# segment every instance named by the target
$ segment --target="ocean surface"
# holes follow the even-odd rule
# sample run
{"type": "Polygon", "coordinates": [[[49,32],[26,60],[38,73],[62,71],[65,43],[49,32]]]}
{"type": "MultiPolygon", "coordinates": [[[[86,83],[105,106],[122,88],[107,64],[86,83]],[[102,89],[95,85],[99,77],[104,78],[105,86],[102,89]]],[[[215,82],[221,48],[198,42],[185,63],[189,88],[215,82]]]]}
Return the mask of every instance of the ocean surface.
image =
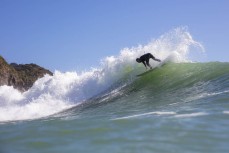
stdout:
{"type": "Polygon", "coordinates": [[[190,61],[192,50],[203,50],[202,45],[192,39],[191,35],[186,30],[181,28],[167,33],[145,45],[123,49],[118,56],[111,56],[103,59],[100,68],[95,68],[81,73],[56,71],[53,76],[46,76],[36,81],[33,87],[26,92],[21,93],[12,87],[6,86],[0,86],[0,153],[24,153],[28,152],[39,153],[77,153],[89,153],[93,152],[104,153],[166,153],[229,153],[229,62],[194,62],[190,61]],[[162,63],[151,61],[154,70],[139,77],[137,75],[146,71],[143,65],[135,62],[135,58],[145,52],[149,52],[162,59],[162,63]]]}

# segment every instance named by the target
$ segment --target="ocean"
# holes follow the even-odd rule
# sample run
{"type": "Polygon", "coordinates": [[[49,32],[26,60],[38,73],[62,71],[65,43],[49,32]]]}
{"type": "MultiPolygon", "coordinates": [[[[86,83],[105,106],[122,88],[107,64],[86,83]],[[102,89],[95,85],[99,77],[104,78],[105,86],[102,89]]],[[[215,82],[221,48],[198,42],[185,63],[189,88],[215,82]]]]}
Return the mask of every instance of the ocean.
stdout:
{"type": "Polygon", "coordinates": [[[79,152],[86,153],[96,152],[101,153],[149,153],[181,152],[190,153],[229,153],[229,62],[194,62],[192,58],[200,54],[195,52],[203,52],[203,46],[194,40],[188,31],[183,28],[178,28],[161,36],[157,39],[147,44],[121,50],[119,55],[107,57],[101,60],[100,68],[94,68],[80,72],[65,72],[55,71],[53,76],[46,75],[35,82],[32,88],[22,94],[11,86],[0,86],[0,153],[23,153],[27,152],[40,153],[60,153],[64,152],[73,153],[79,152]],[[162,59],[162,63],[150,61],[154,70],[142,76],[136,76],[146,71],[144,66],[135,62],[135,58],[145,52],[150,52],[157,57],[162,59]]]}

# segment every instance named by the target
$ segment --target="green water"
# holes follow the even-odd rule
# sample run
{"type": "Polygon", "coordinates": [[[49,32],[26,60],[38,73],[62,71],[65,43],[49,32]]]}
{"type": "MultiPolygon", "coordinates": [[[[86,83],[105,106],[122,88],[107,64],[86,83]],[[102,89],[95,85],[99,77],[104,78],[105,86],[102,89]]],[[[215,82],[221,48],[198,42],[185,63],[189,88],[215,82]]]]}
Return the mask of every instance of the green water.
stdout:
{"type": "Polygon", "coordinates": [[[171,63],[159,68],[148,74],[137,78],[131,83],[118,90],[114,90],[108,94],[99,96],[91,99],[81,105],[77,106],[54,115],[36,120],[5,122],[0,124],[0,152],[7,153],[23,153],[27,152],[58,153],[66,152],[71,153],[79,152],[120,153],[133,153],[148,152],[163,153],[168,152],[177,153],[181,152],[190,153],[196,152],[201,153],[229,153],[229,63],[191,63],[175,64],[171,63]]]}

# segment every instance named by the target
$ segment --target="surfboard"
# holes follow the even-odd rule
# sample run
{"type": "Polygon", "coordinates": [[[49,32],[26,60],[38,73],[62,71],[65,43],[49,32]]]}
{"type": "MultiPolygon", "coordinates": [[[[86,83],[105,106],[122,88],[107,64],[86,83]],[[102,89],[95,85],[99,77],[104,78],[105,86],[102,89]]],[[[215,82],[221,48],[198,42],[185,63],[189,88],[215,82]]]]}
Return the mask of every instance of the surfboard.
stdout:
{"type": "Polygon", "coordinates": [[[147,74],[148,74],[156,69],[157,68],[152,68],[154,69],[147,70],[147,71],[137,75],[137,77],[143,76],[147,74]]]}
{"type": "Polygon", "coordinates": [[[165,65],[167,63],[163,62],[161,63],[157,66],[152,69],[146,71],[142,73],[137,75],[137,77],[143,76],[150,73],[155,70],[165,65]]]}

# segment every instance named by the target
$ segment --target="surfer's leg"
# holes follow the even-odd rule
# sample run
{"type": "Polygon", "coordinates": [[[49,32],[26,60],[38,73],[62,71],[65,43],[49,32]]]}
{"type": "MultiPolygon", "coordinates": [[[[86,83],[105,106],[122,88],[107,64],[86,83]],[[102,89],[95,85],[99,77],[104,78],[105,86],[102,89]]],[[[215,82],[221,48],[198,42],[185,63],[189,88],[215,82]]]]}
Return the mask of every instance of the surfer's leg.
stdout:
{"type": "Polygon", "coordinates": [[[146,63],[149,68],[150,66],[150,69],[152,69],[151,65],[149,63],[149,59],[146,59],[146,63]]]}
{"type": "Polygon", "coordinates": [[[155,58],[150,52],[149,54],[149,58],[155,59],[155,58]]]}
{"type": "Polygon", "coordinates": [[[156,58],[151,54],[149,55],[150,57],[151,58],[156,61],[161,62],[161,60],[156,58]]]}

